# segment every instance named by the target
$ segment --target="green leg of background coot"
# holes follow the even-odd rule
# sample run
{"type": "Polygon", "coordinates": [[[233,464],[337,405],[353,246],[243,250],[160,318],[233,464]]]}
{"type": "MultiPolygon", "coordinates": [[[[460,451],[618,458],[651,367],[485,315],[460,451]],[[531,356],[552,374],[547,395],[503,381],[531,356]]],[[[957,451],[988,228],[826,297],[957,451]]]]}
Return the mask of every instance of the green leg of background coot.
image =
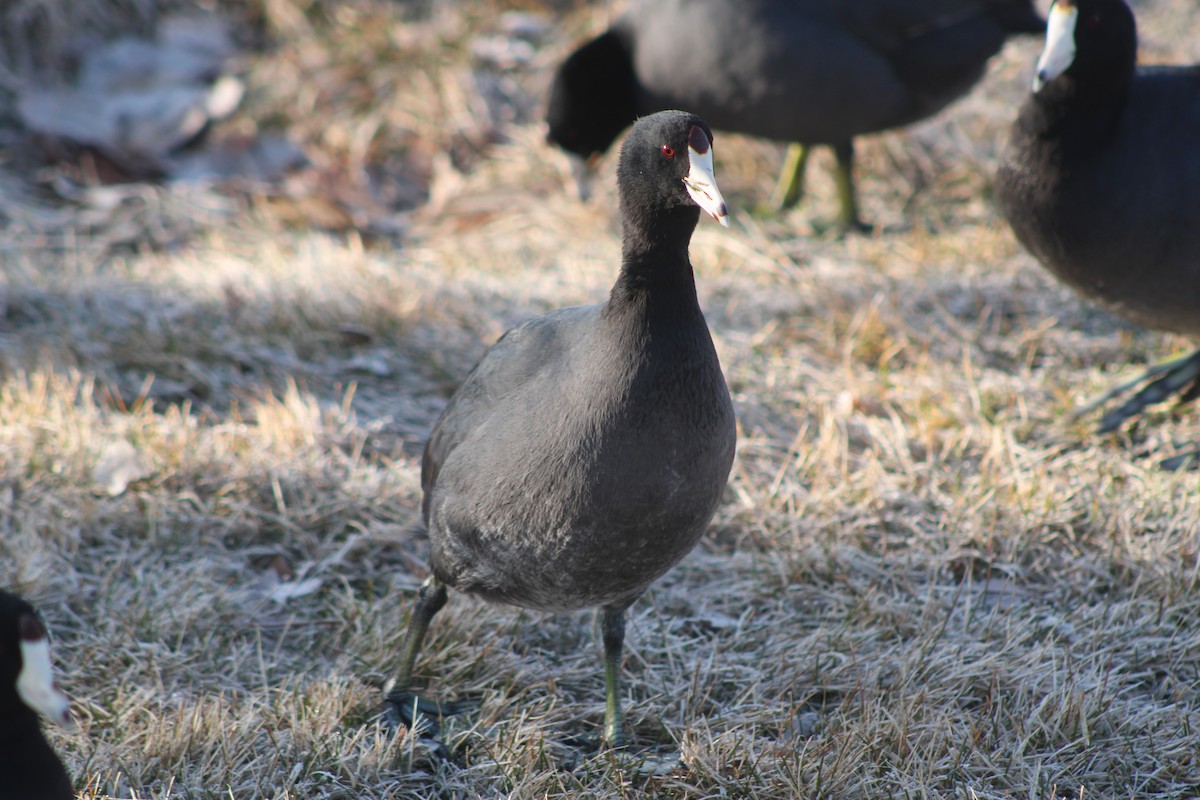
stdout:
{"type": "Polygon", "coordinates": [[[784,165],[775,193],[775,206],[780,209],[788,209],[794,207],[799,201],[803,193],[804,183],[804,175],[809,155],[811,151],[806,144],[794,143],[789,146],[784,165]]]}
{"type": "Polygon", "coordinates": [[[602,635],[604,650],[606,701],[604,739],[610,746],[618,748],[625,746],[619,690],[619,675],[625,630],[625,608],[616,609],[606,608],[602,612],[602,635]]]}
{"type": "Polygon", "coordinates": [[[1160,402],[1182,391],[1180,402],[1188,402],[1200,396],[1200,349],[1190,354],[1153,365],[1135,379],[1115,386],[1103,395],[1079,408],[1072,414],[1072,419],[1077,419],[1144,382],[1151,382],[1119,406],[1103,416],[1098,427],[1099,433],[1108,433],[1117,429],[1127,420],[1139,414],[1148,406],[1160,402]]]}
{"type": "Polygon", "coordinates": [[[439,728],[433,718],[454,715],[470,708],[474,704],[468,701],[453,703],[441,703],[422,698],[409,689],[413,669],[431,620],[447,601],[447,589],[432,576],[419,590],[417,606],[410,619],[408,630],[401,650],[399,671],[391,689],[386,695],[385,702],[389,709],[389,718],[424,736],[436,736],[439,728]]]}
{"type": "Polygon", "coordinates": [[[842,232],[869,232],[871,227],[859,219],[853,173],[853,144],[851,139],[834,145],[836,164],[834,174],[840,209],[838,222],[842,232]]]}

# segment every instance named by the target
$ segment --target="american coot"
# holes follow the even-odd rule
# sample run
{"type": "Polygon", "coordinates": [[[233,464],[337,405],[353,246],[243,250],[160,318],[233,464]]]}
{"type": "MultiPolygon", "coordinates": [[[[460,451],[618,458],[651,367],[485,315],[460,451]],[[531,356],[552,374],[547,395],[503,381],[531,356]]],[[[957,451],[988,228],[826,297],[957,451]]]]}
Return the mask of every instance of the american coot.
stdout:
{"type": "Polygon", "coordinates": [[[799,200],[806,158],[812,144],[831,144],[837,156],[842,228],[860,227],[852,180],[853,136],[902,126],[932,115],[969,90],[982,76],[987,62],[1010,34],[1041,32],[1045,25],[1029,0],[635,0],[607,31],[579,48],[559,67],[553,79],[547,106],[548,139],[575,156],[578,175],[584,176],[583,161],[605,151],[619,133],[639,115],[674,107],[690,108],[717,128],[795,143],[776,198],[784,206],[799,200]]]}
{"type": "Polygon", "coordinates": [[[606,686],[605,740],[617,746],[623,741],[618,680],[626,609],[656,580],[693,548],[714,514],[733,462],[736,433],[733,406],[696,292],[687,246],[702,209],[726,223],[726,206],[714,180],[710,128],[699,116],[674,110],[639,119],[622,148],[617,172],[623,232],[622,268],[605,304],[562,309],[515,326],[490,348],[456,392],[433,428],[422,461],[423,512],[431,541],[432,576],[423,587],[411,619],[395,686],[387,698],[392,711],[411,726],[413,709],[437,709],[408,692],[412,668],[429,621],[445,602],[447,587],[527,608],[552,611],[597,607],[601,610],[606,686]]]}
{"type": "Polygon", "coordinates": [[[38,711],[62,725],[70,725],[69,703],[54,685],[46,631],[32,606],[21,598],[0,589],[0,796],[6,800],[70,800],[75,797],[70,779],[62,763],[44,738],[37,716],[38,711]]]}
{"type": "MultiPolygon", "coordinates": [[[[1019,112],[996,181],[1001,210],[1023,245],[1063,282],[1135,323],[1162,330],[1200,335],[1200,65],[1135,69],[1137,40],[1134,16],[1123,0],[1060,0],[1051,7],[1046,46],[1038,63],[1033,92],[1019,112]]],[[[1109,400],[1147,379],[1158,379],[1101,420],[1101,431],[1113,430],[1145,407],[1191,384],[1184,397],[1194,397],[1200,389],[1200,351],[1184,358],[1154,367],[1138,380],[1118,387],[1088,408],[1109,400]]]]}

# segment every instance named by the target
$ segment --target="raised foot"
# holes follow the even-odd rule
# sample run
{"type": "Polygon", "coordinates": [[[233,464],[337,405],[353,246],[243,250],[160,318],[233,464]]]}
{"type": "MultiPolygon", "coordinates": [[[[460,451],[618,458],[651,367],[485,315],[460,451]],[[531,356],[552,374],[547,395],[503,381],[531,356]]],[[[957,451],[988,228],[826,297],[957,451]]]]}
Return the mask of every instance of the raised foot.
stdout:
{"type": "Polygon", "coordinates": [[[1077,409],[1071,417],[1076,419],[1125,394],[1138,385],[1150,381],[1118,407],[1105,413],[1098,424],[1098,433],[1109,433],[1118,429],[1128,420],[1140,414],[1149,406],[1163,401],[1178,393],[1180,405],[1200,397],[1200,350],[1189,355],[1153,365],[1137,378],[1117,385],[1099,397],[1077,409]]]}

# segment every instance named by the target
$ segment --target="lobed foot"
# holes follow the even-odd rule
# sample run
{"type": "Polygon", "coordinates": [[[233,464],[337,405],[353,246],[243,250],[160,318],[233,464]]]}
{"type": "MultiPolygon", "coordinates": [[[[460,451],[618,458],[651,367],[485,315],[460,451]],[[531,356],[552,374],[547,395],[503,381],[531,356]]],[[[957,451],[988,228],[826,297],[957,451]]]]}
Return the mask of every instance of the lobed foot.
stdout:
{"type": "Polygon", "coordinates": [[[422,697],[410,690],[395,690],[386,695],[382,717],[384,724],[393,729],[398,729],[401,725],[422,738],[436,739],[440,734],[442,720],[447,717],[454,716],[476,709],[479,705],[479,699],[466,699],[455,701],[437,701],[422,697]]]}
{"type": "Polygon", "coordinates": [[[1076,419],[1125,394],[1138,385],[1150,381],[1146,385],[1126,400],[1118,407],[1104,414],[1098,426],[1098,433],[1109,433],[1118,429],[1128,420],[1139,415],[1149,406],[1163,401],[1178,393],[1180,404],[1196,399],[1200,394],[1200,350],[1189,355],[1153,365],[1137,378],[1117,385],[1099,397],[1079,408],[1072,414],[1072,419],[1076,419]]]}

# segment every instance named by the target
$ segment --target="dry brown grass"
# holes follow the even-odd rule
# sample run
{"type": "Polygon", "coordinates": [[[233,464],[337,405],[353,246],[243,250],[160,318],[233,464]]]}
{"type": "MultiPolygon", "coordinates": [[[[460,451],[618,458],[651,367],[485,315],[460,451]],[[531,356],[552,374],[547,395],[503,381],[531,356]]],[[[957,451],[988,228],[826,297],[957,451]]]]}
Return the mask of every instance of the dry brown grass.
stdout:
{"type": "MultiPolygon", "coordinates": [[[[1157,409],[1129,432],[1101,440],[1065,414],[1114,378],[1191,343],[1131,329],[1060,289],[1015,243],[990,203],[990,178],[1005,127],[1026,87],[1039,42],[1011,44],[974,95],[924,125],[862,142],[863,213],[891,230],[843,242],[810,233],[835,206],[824,155],[813,164],[810,199],[785,217],[736,212],[732,231],[703,222],[692,245],[699,286],[740,413],[740,451],[726,499],[704,544],[633,608],[624,674],[633,751],[620,755],[575,747],[603,718],[598,646],[589,616],[532,614],[455,596],[434,623],[418,676],[437,695],[482,697],[481,709],[448,725],[449,764],[406,735],[392,738],[371,720],[427,561],[419,520],[419,451],[430,422],[483,347],[516,320],[548,308],[603,299],[619,256],[610,159],[595,201],[584,207],[564,192],[561,162],[539,140],[537,105],[555,59],[607,17],[606,5],[559,4],[550,33],[527,66],[501,73],[472,61],[471,42],[498,30],[497,11],[538,4],[461,0],[422,16],[411,2],[261,0],[215,4],[242,15],[261,50],[245,62],[250,105],[231,125],[283,124],[307,147],[327,191],[193,191],[131,186],[115,212],[49,199],[24,164],[8,163],[0,222],[0,584],[29,595],[47,618],[82,725],[76,733],[49,732],[86,800],[114,798],[828,797],[1091,798],[1195,797],[1200,783],[1200,496],[1195,473],[1159,470],[1159,459],[1200,439],[1195,410],[1157,409]],[[315,209],[299,197],[358,197],[369,171],[408,188],[385,195],[399,212],[345,200],[315,209]]],[[[777,146],[719,134],[715,150],[722,186],[737,209],[753,208],[768,191],[781,156],[777,146]]],[[[1146,0],[1138,5],[1149,57],[1200,60],[1200,14],[1191,0],[1146,0]]],[[[54,0],[55,20],[89,21],[98,4],[54,0]]],[[[148,26],[161,5],[129,3],[120,12],[148,26]]]]}

